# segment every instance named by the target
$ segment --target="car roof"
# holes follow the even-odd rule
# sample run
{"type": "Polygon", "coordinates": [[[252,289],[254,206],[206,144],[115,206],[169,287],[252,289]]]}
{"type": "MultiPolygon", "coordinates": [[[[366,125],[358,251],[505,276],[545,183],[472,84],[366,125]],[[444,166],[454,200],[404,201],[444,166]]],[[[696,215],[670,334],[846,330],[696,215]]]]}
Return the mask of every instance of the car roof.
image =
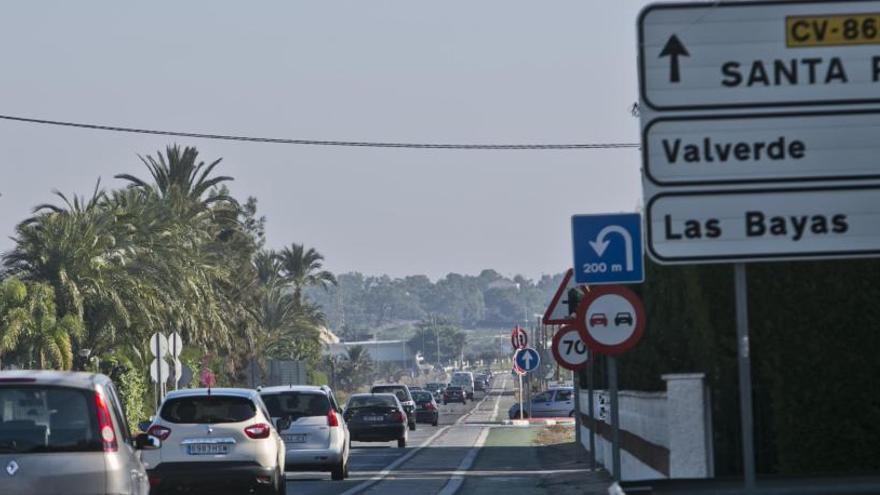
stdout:
{"type": "Polygon", "coordinates": [[[7,381],[14,383],[18,380],[34,379],[34,383],[47,385],[62,386],[86,389],[94,389],[95,385],[106,385],[113,382],[106,375],[86,372],[77,372],[46,370],[6,370],[0,372],[0,382],[7,381]]]}
{"type": "Polygon", "coordinates": [[[365,397],[372,397],[377,396],[395,398],[393,399],[397,400],[397,396],[393,394],[387,393],[360,393],[356,394],[349,395],[349,400],[354,398],[365,397]]]}
{"type": "Polygon", "coordinates": [[[324,386],[304,385],[290,385],[286,386],[276,386],[262,387],[257,391],[261,394],[287,392],[309,392],[326,394],[330,393],[330,389],[324,386]]]}
{"type": "Polygon", "coordinates": [[[183,397],[214,396],[229,396],[253,399],[259,397],[259,393],[255,390],[242,388],[195,388],[193,389],[183,389],[169,392],[166,396],[166,400],[183,397]]]}

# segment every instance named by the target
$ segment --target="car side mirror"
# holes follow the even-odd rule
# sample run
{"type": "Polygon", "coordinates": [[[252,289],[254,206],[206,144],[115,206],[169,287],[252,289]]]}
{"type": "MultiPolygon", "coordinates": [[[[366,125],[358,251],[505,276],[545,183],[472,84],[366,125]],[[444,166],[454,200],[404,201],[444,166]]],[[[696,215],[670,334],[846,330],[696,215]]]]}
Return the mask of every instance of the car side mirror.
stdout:
{"type": "Polygon", "coordinates": [[[292,423],[290,419],[291,418],[279,418],[276,422],[276,429],[280,431],[286,430],[290,427],[292,423]]]}
{"type": "Polygon", "coordinates": [[[151,421],[142,421],[137,424],[138,428],[139,431],[143,433],[147,433],[151,425],[151,421]]]}
{"type": "Polygon", "coordinates": [[[157,438],[153,436],[149,435],[145,433],[141,433],[134,437],[134,445],[137,450],[153,450],[161,448],[161,441],[157,438]]]}

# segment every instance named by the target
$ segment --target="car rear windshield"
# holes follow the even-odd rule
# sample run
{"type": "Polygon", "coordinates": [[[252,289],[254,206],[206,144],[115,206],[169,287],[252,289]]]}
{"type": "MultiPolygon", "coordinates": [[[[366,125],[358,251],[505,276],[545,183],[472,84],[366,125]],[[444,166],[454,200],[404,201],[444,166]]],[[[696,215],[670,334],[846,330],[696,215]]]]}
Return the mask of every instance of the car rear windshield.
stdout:
{"type": "Polygon", "coordinates": [[[0,387],[0,454],[9,453],[21,454],[30,453],[79,452],[101,451],[103,449],[98,427],[94,392],[80,389],[57,387],[5,387],[0,387]]]}
{"type": "Polygon", "coordinates": [[[163,419],[173,423],[196,424],[237,423],[251,419],[256,415],[256,407],[250,399],[242,397],[226,396],[193,396],[191,397],[181,397],[169,399],[164,403],[160,414],[163,419]]]}
{"type": "Polygon", "coordinates": [[[297,418],[311,416],[326,416],[331,407],[330,401],[325,394],[316,392],[306,392],[290,391],[292,392],[274,393],[263,394],[262,398],[268,409],[268,411],[272,417],[292,417],[297,418]]]}
{"type": "Polygon", "coordinates": [[[431,402],[433,397],[429,392],[423,392],[417,391],[412,393],[413,400],[419,403],[427,402],[431,402]]]}
{"type": "Polygon", "coordinates": [[[354,396],[349,399],[347,408],[352,409],[356,408],[377,407],[392,407],[396,408],[397,404],[393,397],[380,395],[371,395],[367,396],[354,396]]]}
{"type": "Polygon", "coordinates": [[[371,391],[374,393],[392,393],[396,395],[399,401],[403,402],[412,400],[408,392],[407,388],[400,386],[374,386],[371,391]]]}

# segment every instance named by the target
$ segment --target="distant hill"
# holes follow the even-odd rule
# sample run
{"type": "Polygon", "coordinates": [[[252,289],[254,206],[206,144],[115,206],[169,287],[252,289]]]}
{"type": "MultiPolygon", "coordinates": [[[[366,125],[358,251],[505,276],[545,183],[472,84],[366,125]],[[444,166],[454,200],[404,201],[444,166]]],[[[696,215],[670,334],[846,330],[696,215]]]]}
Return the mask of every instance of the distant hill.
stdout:
{"type": "Polygon", "coordinates": [[[337,275],[338,285],[327,290],[311,289],[306,292],[307,297],[320,306],[331,329],[355,332],[396,324],[417,321],[432,315],[445,318],[466,328],[493,327],[535,322],[534,314],[543,312],[564,274],[546,275],[535,281],[519,276],[508,278],[491,269],[486,269],[476,276],[451,273],[434,283],[425,275],[415,275],[402,278],[391,278],[387,276],[367,276],[356,272],[337,275]]]}

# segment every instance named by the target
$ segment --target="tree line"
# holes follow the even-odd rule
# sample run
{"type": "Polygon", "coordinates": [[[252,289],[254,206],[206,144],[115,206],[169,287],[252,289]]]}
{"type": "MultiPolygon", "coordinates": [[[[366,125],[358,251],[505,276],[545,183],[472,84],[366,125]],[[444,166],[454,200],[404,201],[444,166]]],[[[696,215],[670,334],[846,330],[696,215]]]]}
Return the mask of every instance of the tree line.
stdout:
{"type": "Polygon", "coordinates": [[[15,229],[14,248],[2,255],[2,282],[0,286],[0,363],[4,367],[71,369],[96,369],[110,374],[122,387],[131,417],[144,416],[149,392],[147,366],[151,357],[146,343],[153,332],[181,333],[187,350],[183,360],[195,370],[209,368],[216,374],[218,385],[242,384],[252,361],[264,366],[267,359],[298,359],[314,364],[320,359],[319,328],[326,322],[323,312],[305,296],[306,289],[332,287],[337,281],[322,265],[323,257],[315,250],[294,242],[278,252],[265,249],[265,218],[257,214],[257,198],[237,201],[227,186],[234,178],[214,173],[221,161],[201,162],[196,148],[172,146],[154,156],[140,157],[148,176],[118,174],[122,186],[105,190],[99,181],[88,196],[55,193],[58,202],[38,205],[15,229]]]}
{"type": "Polygon", "coordinates": [[[534,281],[519,275],[511,278],[505,277],[494,270],[487,269],[475,276],[451,273],[433,283],[425,274],[394,278],[387,276],[367,276],[357,272],[338,274],[338,284],[325,291],[312,289],[307,292],[326,315],[331,327],[340,331],[343,336],[354,337],[387,325],[418,322],[437,315],[453,324],[468,328],[509,326],[515,323],[534,323],[534,314],[542,314],[562,278],[562,274],[546,275],[534,281]]]}

